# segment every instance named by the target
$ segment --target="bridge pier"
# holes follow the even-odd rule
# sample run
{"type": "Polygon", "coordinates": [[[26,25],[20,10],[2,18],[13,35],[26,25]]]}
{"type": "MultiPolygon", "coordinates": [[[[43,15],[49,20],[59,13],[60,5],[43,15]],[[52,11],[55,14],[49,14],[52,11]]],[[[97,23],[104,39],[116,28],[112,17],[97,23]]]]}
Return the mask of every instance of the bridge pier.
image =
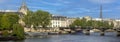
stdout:
{"type": "Polygon", "coordinates": [[[90,35],[90,30],[85,30],[85,34],[84,32],[85,35],[90,35]]]}
{"type": "Polygon", "coordinates": [[[107,28],[102,28],[104,27],[100,28],[101,32],[100,30],[100,35],[103,36],[105,35],[105,30],[106,32],[107,28]]]}
{"type": "Polygon", "coordinates": [[[120,31],[117,31],[117,36],[120,36],[120,31]]]}
{"type": "Polygon", "coordinates": [[[120,28],[115,28],[117,29],[113,29],[116,31],[118,37],[119,35],[120,37],[120,28]]]}

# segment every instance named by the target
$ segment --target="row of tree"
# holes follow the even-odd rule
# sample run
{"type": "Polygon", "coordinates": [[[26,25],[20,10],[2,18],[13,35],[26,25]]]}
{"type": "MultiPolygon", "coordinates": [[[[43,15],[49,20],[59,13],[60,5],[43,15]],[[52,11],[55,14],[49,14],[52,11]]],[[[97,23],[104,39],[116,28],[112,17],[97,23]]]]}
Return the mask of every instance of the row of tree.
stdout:
{"type": "Polygon", "coordinates": [[[113,28],[114,25],[113,22],[104,21],[100,21],[90,20],[87,21],[87,20],[83,18],[84,19],[77,19],[69,26],[72,28],[78,27],[85,28],[89,27],[92,28],[113,28]]]}

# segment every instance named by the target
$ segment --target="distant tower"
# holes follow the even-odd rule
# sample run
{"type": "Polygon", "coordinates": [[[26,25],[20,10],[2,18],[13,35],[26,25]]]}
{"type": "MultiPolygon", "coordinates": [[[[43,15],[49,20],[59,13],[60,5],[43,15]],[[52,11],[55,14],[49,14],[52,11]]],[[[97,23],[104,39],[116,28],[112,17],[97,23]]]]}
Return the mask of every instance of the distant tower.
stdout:
{"type": "Polygon", "coordinates": [[[18,11],[19,12],[24,13],[22,14],[27,15],[27,11],[29,10],[26,5],[25,0],[22,0],[22,4],[18,11]]]}
{"type": "MultiPolygon", "coordinates": [[[[25,0],[22,0],[22,4],[18,11],[19,12],[23,14],[23,15],[27,15],[27,11],[29,10],[26,5],[25,0]]],[[[22,24],[20,25],[25,26],[25,23],[22,19],[21,17],[19,20],[19,24],[22,24]]]]}
{"type": "Polygon", "coordinates": [[[103,17],[102,14],[103,16],[102,9],[102,5],[100,5],[100,18],[103,19],[103,17]]]}

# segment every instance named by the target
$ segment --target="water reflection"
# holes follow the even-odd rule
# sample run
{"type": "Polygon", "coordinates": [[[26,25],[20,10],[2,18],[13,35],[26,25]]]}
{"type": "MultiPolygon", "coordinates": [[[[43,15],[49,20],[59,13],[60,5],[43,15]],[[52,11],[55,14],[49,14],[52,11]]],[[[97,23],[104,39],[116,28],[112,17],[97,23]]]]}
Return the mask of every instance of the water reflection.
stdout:
{"type": "Polygon", "coordinates": [[[44,38],[39,37],[27,38],[26,40],[22,41],[7,41],[10,42],[120,42],[120,37],[116,37],[115,33],[116,34],[115,32],[110,33],[112,32],[109,32],[104,35],[106,36],[100,36],[99,33],[92,33],[90,34],[92,35],[88,36],[82,34],[70,35],[50,35],[46,37],[42,37],[44,38]]]}

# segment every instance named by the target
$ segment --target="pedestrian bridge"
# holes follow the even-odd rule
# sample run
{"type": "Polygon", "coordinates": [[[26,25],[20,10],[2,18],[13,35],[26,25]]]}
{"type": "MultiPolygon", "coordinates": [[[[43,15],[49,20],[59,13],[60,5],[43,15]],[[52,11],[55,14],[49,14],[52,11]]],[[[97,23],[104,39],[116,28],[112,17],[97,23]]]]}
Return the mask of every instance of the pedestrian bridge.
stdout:
{"type": "Polygon", "coordinates": [[[113,29],[111,28],[95,28],[97,29],[93,28],[63,28],[60,30],[65,31],[71,33],[73,32],[71,31],[75,31],[72,33],[78,33],[76,32],[82,31],[84,34],[89,35],[90,35],[90,32],[99,32],[101,36],[104,36],[104,33],[107,32],[117,32],[117,36],[120,36],[120,28],[113,29]]]}

